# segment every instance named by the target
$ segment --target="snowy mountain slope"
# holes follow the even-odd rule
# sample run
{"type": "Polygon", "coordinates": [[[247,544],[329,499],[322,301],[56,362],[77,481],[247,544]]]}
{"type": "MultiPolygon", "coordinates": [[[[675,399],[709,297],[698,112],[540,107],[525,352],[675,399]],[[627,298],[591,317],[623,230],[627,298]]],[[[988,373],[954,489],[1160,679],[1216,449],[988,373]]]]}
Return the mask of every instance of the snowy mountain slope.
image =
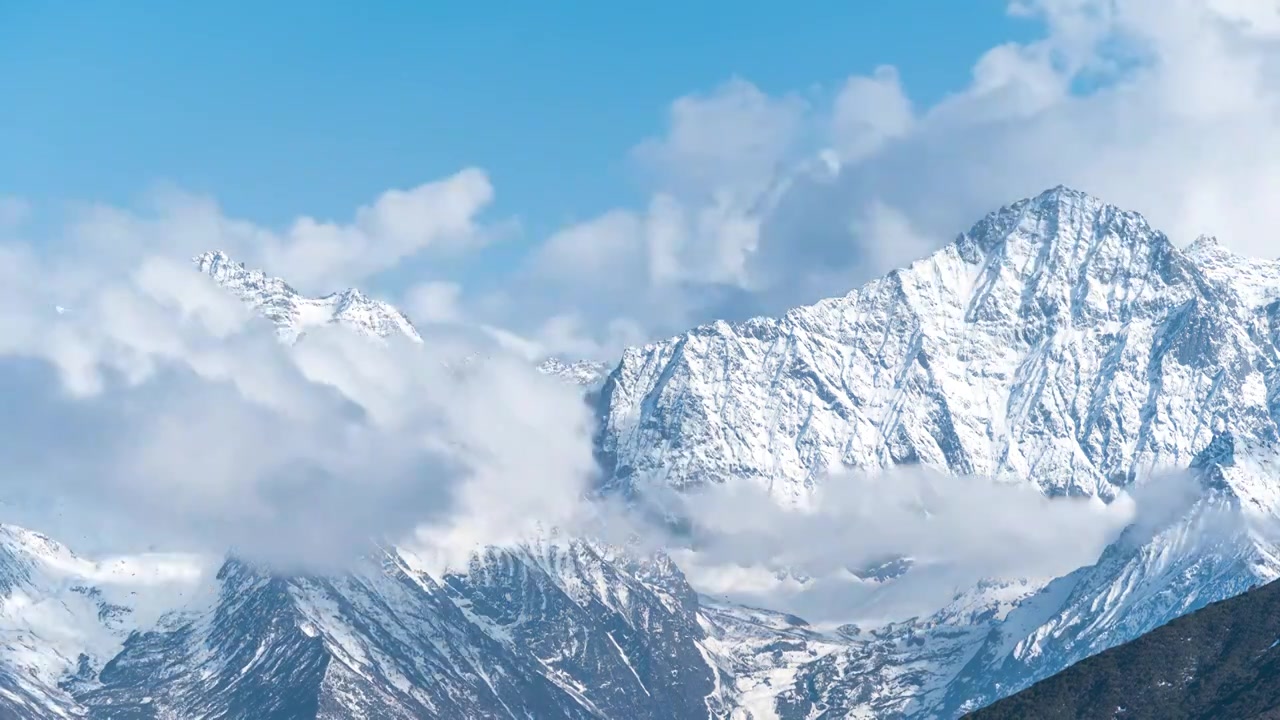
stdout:
{"type": "Polygon", "coordinates": [[[700,622],[706,635],[703,644],[708,654],[722,671],[724,679],[733,683],[728,690],[735,701],[733,719],[776,717],[777,696],[795,683],[797,670],[843,648],[846,644],[841,637],[813,629],[801,618],[765,609],[740,606],[701,597],[700,622]]]}
{"type": "Polygon", "coordinates": [[[1228,432],[1220,435],[1193,461],[1194,494],[1181,498],[1158,523],[1132,525],[1094,564],[1053,582],[1040,596],[1014,612],[992,635],[950,688],[944,706],[949,711],[971,710],[1014,692],[1077,661],[1137,637],[1177,617],[1280,577],[1280,537],[1276,533],[1280,492],[1280,461],[1273,448],[1243,448],[1238,458],[1232,451],[1238,444],[1228,432]]]}
{"type": "Polygon", "coordinates": [[[935,616],[875,627],[844,626],[832,631],[816,631],[798,618],[762,610],[708,603],[703,612],[709,635],[707,645],[732,671],[741,710],[753,717],[810,718],[825,712],[831,717],[900,717],[915,711],[931,700],[936,704],[957,672],[967,663],[992,625],[1029,591],[1027,585],[1020,584],[978,587],[935,616]]]}
{"type": "Polygon", "coordinates": [[[69,692],[79,678],[95,675],[123,648],[133,631],[163,624],[201,611],[210,601],[203,568],[196,559],[182,556],[142,556],[93,562],[82,559],[43,535],[10,526],[0,526],[0,647],[0,709],[12,702],[5,717],[74,717],[76,705],[69,692]]]}
{"type": "Polygon", "coordinates": [[[174,630],[137,637],[100,677],[101,685],[79,696],[93,718],[131,717],[126,708],[141,696],[152,698],[148,704],[175,717],[359,717],[382,718],[453,717],[504,717],[509,708],[529,717],[533,705],[569,707],[569,712],[547,713],[547,717],[584,717],[556,688],[502,652],[494,640],[476,631],[447,600],[416,585],[393,567],[334,579],[272,577],[232,560],[220,572],[222,591],[216,609],[196,622],[174,630]]]}
{"type": "Polygon", "coordinates": [[[1167,720],[1173,718],[1268,718],[1280,715],[1280,642],[1280,584],[1273,583],[1183,617],[1129,643],[1079,663],[1017,695],[1001,701],[973,715],[976,720],[993,720],[997,718],[1093,718],[1116,717],[1167,720]]]}
{"type": "Polygon", "coordinates": [[[1249,310],[1257,310],[1280,298],[1280,259],[1272,260],[1243,257],[1232,252],[1220,244],[1217,239],[1209,236],[1201,236],[1186,249],[1185,253],[1200,270],[1216,291],[1235,298],[1237,302],[1249,310]]]}
{"type": "Polygon", "coordinates": [[[1252,337],[1254,302],[1280,292],[1280,277],[1219,249],[1184,254],[1139,216],[1061,186],[992,213],[945,248],[847,295],[790,311],[781,318],[706,325],[670,340],[628,350],[602,390],[603,444],[617,484],[663,482],[678,486],[749,479],[785,498],[804,494],[829,466],[872,468],[918,462],[959,473],[1029,477],[1047,492],[1113,497],[1118,488],[1155,468],[1185,466],[1212,438],[1212,422],[1222,422],[1242,436],[1272,443],[1278,437],[1273,410],[1275,354],[1252,337]],[[1239,288],[1230,297],[1217,287],[1239,288]]]}

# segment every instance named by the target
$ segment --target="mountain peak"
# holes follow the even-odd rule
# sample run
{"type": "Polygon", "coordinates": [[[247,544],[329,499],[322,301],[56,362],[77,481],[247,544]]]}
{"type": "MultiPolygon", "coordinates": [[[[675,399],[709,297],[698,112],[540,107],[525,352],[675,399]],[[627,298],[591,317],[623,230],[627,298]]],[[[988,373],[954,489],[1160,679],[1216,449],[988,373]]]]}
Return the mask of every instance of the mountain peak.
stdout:
{"type": "Polygon", "coordinates": [[[995,252],[1028,261],[1038,258],[1034,263],[1038,269],[1048,264],[1073,264],[1081,261],[1116,257],[1118,253],[1132,260],[1140,260],[1134,254],[1146,256],[1173,248],[1166,237],[1152,228],[1141,214],[1120,208],[1082,191],[1061,184],[1032,197],[1020,200],[990,213],[956,241],[962,257],[973,263],[995,252]],[[1101,258],[1096,253],[1104,249],[1101,258]]]}
{"type": "Polygon", "coordinates": [[[211,250],[192,258],[192,262],[196,265],[199,271],[209,275],[221,283],[230,276],[250,272],[243,262],[237,263],[231,258],[229,254],[221,250],[211,250]]]}
{"type": "Polygon", "coordinates": [[[1280,260],[1271,260],[1244,256],[1233,251],[1213,236],[1202,235],[1184,249],[1183,254],[1192,261],[1213,287],[1224,294],[1237,298],[1239,304],[1248,309],[1260,308],[1280,299],[1280,260]]]}
{"type": "Polygon", "coordinates": [[[568,382],[585,387],[593,387],[602,383],[612,368],[606,363],[589,360],[570,360],[554,356],[546,358],[538,365],[537,369],[546,374],[561,378],[568,382]]]}
{"type": "Polygon", "coordinates": [[[1058,185],[1030,198],[1015,203],[1007,209],[1015,209],[1025,217],[1044,217],[1050,214],[1061,222],[1080,225],[1093,221],[1106,223],[1115,222],[1147,230],[1154,234],[1146,220],[1140,213],[1116,206],[1086,192],[1063,185],[1058,185]]]}
{"type": "MultiPolygon", "coordinates": [[[[191,258],[196,267],[275,324],[280,337],[287,342],[296,342],[311,327],[328,324],[338,324],[375,339],[403,336],[416,343],[424,342],[407,316],[390,304],[369,296],[357,288],[350,288],[315,298],[305,297],[282,280],[245,267],[244,263],[235,261],[224,251],[212,250],[191,258]]],[[[543,359],[537,370],[588,390],[598,387],[609,373],[610,366],[601,362],[552,357],[543,359]]]]}
{"type": "Polygon", "coordinates": [[[1083,217],[1094,216],[1109,211],[1114,214],[1122,214],[1142,217],[1135,213],[1126,211],[1084,191],[1063,185],[1057,185],[1032,196],[1021,199],[992,212],[989,216],[1013,215],[1019,217],[1083,217]]]}
{"type": "Polygon", "coordinates": [[[316,298],[306,297],[280,278],[269,276],[260,270],[250,270],[242,263],[235,263],[227,253],[220,250],[211,250],[195,257],[193,261],[199,271],[208,275],[218,284],[231,291],[274,323],[281,337],[290,342],[297,340],[308,328],[328,324],[341,324],[369,337],[380,338],[403,336],[415,342],[421,342],[421,337],[406,316],[392,305],[369,297],[359,290],[351,288],[316,298]]]}
{"type": "Polygon", "coordinates": [[[1267,392],[1276,380],[1256,358],[1273,350],[1258,345],[1247,326],[1194,263],[1142,217],[1075,189],[1060,185],[989,214],[946,248],[843,296],[736,326],[711,323],[672,339],[627,351],[611,377],[604,443],[615,482],[627,487],[655,481],[678,487],[725,481],[758,483],[781,497],[802,496],[832,467],[879,469],[898,464],[927,465],[956,473],[1025,477],[1050,494],[1075,493],[1111,499],[1120,487],[1157,466],[1185,467],[1213,436],[1205,420],[1220,417],[1239,438],[1271,438],[1277,435],[1267,392]]]}
{"type": "Polygon", "coordinates": [[[1038,206],[1053,205],[1091,205],[1104,206],[1108,204],[1087,192],[1064,185],[1059,184],[1042,192],[1034,197],[1028,199],[1028,202],[1038,206]]]}
{"type": "Polygon", "coordinates": [[[199,266],[205,266],[217,263],[219,264],[232,262],[230,256],[225,252],[221,250],[209,250],[197,256],[192,260],[199,266]]]}

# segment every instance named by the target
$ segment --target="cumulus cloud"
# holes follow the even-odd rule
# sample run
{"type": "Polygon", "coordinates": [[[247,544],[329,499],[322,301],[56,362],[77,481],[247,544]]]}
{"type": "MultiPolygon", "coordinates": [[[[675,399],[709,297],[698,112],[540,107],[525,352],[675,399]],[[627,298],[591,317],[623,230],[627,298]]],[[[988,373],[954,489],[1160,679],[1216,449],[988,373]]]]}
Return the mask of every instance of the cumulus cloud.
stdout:
{"type": "Polygon", "coordinates": [[[762,208],[776,190],[777,178],[812,136],[809,102],[796,93],[773,98],[743,79],[733,79],[705,93],[694,93],[672,102],[663,135],[642,140],[630,153],[652,194],[645,208],[620,208],[561,229],[536,246],[504,292],[505,299],[488,306],[489,317],[528,333],[556,354],[589,350],[597,357],[614,357],[624,344],[679,330],[706,319],[711,313],[742,314],[752,285],[745,273],[747,259],[757,246],[762,208]],[[554,328],[563,331],[569,322],[577,325],[577,334],[548,333],[547,318],[560,318],[554,328]]]}
{"type": "Polygon", "coordinates": [[[735,78],[708,93],[694,93],[675,100],[669,110],[667,132],[663,137],[646,139],[632,151],[645,169],[654,175],[658,183],[679,195],[720,194],[766,183],[794,153],[808,119],[808,103],[797,95],[770,97],[746,80],[735,78]]]}
{"type": "Polygon", "coordinates": [[[623,318],[652,337],[666,336],[696,322],[769,313],[848,291],[945,243],[993,209],[1064,183],[1143,214],[1180,244],[1208,232],[1241,253],[1276,257],[1274,230],[1280,220],[1271,189],[1280,185],[1280,147],[1273,140],[1280,128],[1280,21],[1275,3],[1234,0],[1017,0],[1008,10],[1043,30],[1035,40],[1000,44],[975,58],[969,83],[931,104],[916,101],[893,67],[881,67],[819,92],[768,94],[741,78],[673,101],[664,135],[642,141],[632,153],[653,191],[647,208],[620,208],[557,233],[529,262],[521,296],[559,297],[564,307],[548,308],[550,301],[508,304],[505,320],[530,331],[547,316],[590,304],[580,331],[603,346],[608,323],[623,318]]]}
{"type": "MultiPolygon", "coordinates": [[[[1184,243],[1204,231],[1214,232],[1242,253],[1274,255],[1275,207],[1263,188],[1275,186],[1280,160],[1268,139],[1280,125],[1276,101],[1280,96],[1280,38],[1271,27],[1276,9],[1264,3],[1237,5],[1204,2],[1045,0],[1018,4],[1020,11],[1043,19],[1048,33],[1036,42],[995,47],[976,61],[970,86],[898,125],[910,127],[871,152],[844,158],[835,181],[824,187],[812,181],[796,185],[796,193],[823,193],[829,208],[863,207],[877,202],[900,213],[936,244],[950,238],[988,210],[1059,183],[1077,186],[1112,202],[1144,212],[1156,224],[1184,243]]],[[[866,263],[855,248],[885,244],[876,233],[846,232],[847,260],[841,264],[851,285],[886,269],[884,263],[866,263]]],[[[833,236],[848,228],[844,214],[830,210],[810,220],[833,236]]],[[[761,247],[791,245],[791,227],[781,225],[761,239],[761,247]]],[[[900,107],[891,93],[881,106],[900,107]]]]}
{"type": "Polygon", "coordinates": [[[261,250],[263,267],[287,269],[296,282],[308,287],[333,287],[356,282],[394,266],[423,249],[444,246],[466,247],[486,239],[476,221],[476,215],[493,200],[493,189],[485,173],[477,169],[469,168],[443,180],[427,183],[406,191],[392,190],[385,192],[372,204],[359,208],[351,224],[340,224],[303,218],[296,221],[282,238],[267,240],[261,250]]]}
{"type": "Polygon", "coordinates": [[[318,328],[293,347],[278,342],[270,325],[183,261],[149,257],[129,274],[100,273],[92,256],[68,271],[21,246],[0,246],[0,383],[13,408],[0,433],[0,453],[7,461],[1,496],[7,520],[45,531],[67,542],[110,552],[147,547],[237,553],[284,567],[333,568],[368,550],[370,538],[396,540],[422,529],[440,553],[457,552],[445,543],[505,543],[542,523],[560,524],[587,488],[593,471],[588,413],[576,392],[489,348],[478,358],[474,342],[457,336],[430,336],[430,343],[375,343],[336,326],[318,328]],[[69,313],[54,310],[67,287],[78,293],[69,313]]]}
{"type": "Polygon", "coordinates": [[[80,207],[60,245],[65,254],[73,257],[89,251],[124,273],[148,255],[189,256],[212,249],[223,249],[253,266],[287,278],[300,289],[316,295],[359,284],[426,251],[443,253],[475,249],[507,231],[506,224],[484,224],[478,217],[493,200],[494,190],[485,172],[469,167],[453,175],[406,190],[394,189],[382,193],[371,203],[358,208],[349,222],[335,222],[302,215],[280,231],[226,215],[214,198],[192,194],[173,187],[161,187],[147,194],[136,209],[94,204],[80,207]]]}
{"type": "Polygon", "coordinates": [[[1207,494],[1202,479],[1189,472],[1172,470],[1153,474],[1107,504],[1096,498],[1046,497],[1032,485],[1017,480],[954,476],[917,466],[902,466],[875,473],[844,472],[826,476],[813,494],[790,504],[780,504],[764,490],[744,484],[709,485],[687,494],[648,494],[650,513],[597,514],[593,533],[616,539],[627,532],[644,546],[665,549],[678,563],[696,589],[715,598],[791,613],[821,625],[876,624],[926,616],[948,605],[983,584],[1002,587],[1008,598],[1034,593],[1049,581],[1094,563],[1106,547],[1135,551],[1161,533],[1174,533],[1182,545],[1218,546],[1234,535],[1277,532],[1273,515],[1244,513],[1226,496],[1207,494]]]}
{"type": "Polygon", "coordinates": [[[902,88],[896,68],[882,66],[869,76],[856,76],[848,78],[836,96],[831,111],[829,132],[833,150],[839,158],[851,161],[857,161],[878,151],[884,144],[909,132],[914,119],[912,104],[902,88]]]}

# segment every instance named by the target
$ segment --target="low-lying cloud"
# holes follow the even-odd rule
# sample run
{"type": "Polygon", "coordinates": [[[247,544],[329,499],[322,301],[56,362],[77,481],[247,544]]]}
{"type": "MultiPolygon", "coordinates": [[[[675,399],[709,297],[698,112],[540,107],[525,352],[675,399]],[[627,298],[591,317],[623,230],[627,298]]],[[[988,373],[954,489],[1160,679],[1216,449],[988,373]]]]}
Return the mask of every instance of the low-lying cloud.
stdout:
{"type": "Polygon", "coordinates": [[[855,471],[827,476],[816,491],[798,504],[781,504],[764,490],[748,484],[713,485],[686,495],[665,495],[656,505],[668,522],[631,526],[631,532],[672,555],[698,590],[713,598],[789,612],[819,624],[878,623],[928,615],[984,582],[1005,583],[1014,595],[1031,593],[1050,580],[1096,562],[1106,547],[1135,550],[1157,534],[1172,532],[1183,545],[1217,544],[1233,533],[1274,531],[1275,519],[1245,517],[1224,494],[1207,501],[1203,481],[1190,472],[1169,470],[1155,473],[1106,504],[1096,498],[1046,496],[1024,480],[953,476],[921,466],[901,466],[872,474],[855,471]]]}
{"type": "Polygon", "coordinates": [[[849,472],[826,477],[814,494],[799,504],[782,504],[763,490],[747,484],[710,486],[687,496],[667,496],[666,515],[683,519],[681,532],[663,532],[662,539],[701,591],[758,606],[784,609],[819,623],[908,617],[933,611],[984,578],[1047,580],[1092,562],[1134,517],[1135,506],[1127,496],[1108,504],[1094,498],[1048,498],[1027,482],[952,476],[917,465],[875,473],[849,472]]]}

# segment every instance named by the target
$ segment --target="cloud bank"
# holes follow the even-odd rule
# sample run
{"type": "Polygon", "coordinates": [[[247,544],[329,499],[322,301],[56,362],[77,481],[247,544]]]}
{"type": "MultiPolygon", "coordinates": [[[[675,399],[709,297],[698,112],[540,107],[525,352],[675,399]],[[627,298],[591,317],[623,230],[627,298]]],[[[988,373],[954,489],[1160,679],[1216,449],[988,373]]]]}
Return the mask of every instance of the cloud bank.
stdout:
{"type": "Polygon", "coordinates": [[[0,455],[6,458],[5,482],[0,490],[6,520],[44,531],[74,546],[113,551],[148,549],[234,552],[284,568],[322,569],[340,566],[370,549],[370,539],[395,541],[425,527],[442,553],[520,538],[538,523],[563,523],[592,478],[589,414],[577,393],[534,371],[523,359],[512,359],[453,336],[428,337],[428,343],[375,343],[337,326],[318,328],[293,347],[278,342],[271,326],[188,264],[152,257],[127,274],[99,273],[91,256],[72,267],[51,266],[28,248],[12,243],[0,247],[0,384],[11,408],[0,429],[0,455]]]}
{"type": "Polygon", "coordinates": [[[1140,508],[1127,494],[1107,505],[1095,498],[1047,498],[1029,484],[978,477],[955,477],[921,467],[899,467],[875,474],[848,472],[827,476],[814,494],[798,505],[781,505],[765,491],[744,485],[718,485],[666,498],[662,505],[667,516],[681,518],[680,531],[656,532],[652,524],[646,528],[652,543],[668,548],[700,591],[750,605],[788,611],[817,623],[872,622],[903,619],[932,612],[984,579],[1046,581],[1093,562],[1107,545],[1155,499],[1165,497],[1166,484],[1149,493],[1140,508]]]}

